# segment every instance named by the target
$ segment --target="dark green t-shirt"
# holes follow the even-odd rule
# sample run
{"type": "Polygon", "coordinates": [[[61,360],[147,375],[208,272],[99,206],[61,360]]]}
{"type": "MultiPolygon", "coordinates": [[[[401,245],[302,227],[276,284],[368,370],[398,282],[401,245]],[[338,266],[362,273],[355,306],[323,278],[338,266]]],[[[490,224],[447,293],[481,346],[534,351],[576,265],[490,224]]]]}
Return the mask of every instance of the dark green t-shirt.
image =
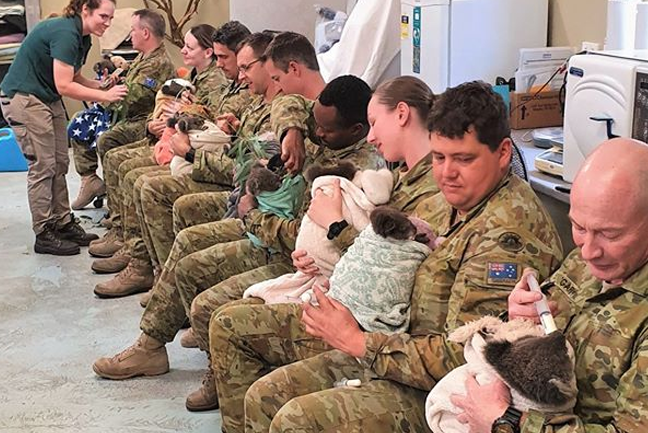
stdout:
{"type": "Polygon", "coordinates": [[[79,15],[71,18],[53,18],[42,21],[29,33],[23,42],[0,87],[7,96],[12,97],[18,92],[28,94],[32,94],[45,103],[50,103],[58,100],[62,97],[58,93],[54,82],[53,69],[53,60],[55,59],[74,67],[75,73],[84,65],[91,43],[91,37],[82,35],[82,23],[79,15]]]}

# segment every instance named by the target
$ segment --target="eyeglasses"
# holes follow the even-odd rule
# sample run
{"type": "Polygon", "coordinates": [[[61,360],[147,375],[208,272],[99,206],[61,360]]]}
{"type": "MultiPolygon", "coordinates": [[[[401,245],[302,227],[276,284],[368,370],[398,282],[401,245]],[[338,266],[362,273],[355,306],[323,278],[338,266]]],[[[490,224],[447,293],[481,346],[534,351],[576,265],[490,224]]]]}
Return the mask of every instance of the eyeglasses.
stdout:
{"type": "Polygon", "coordinates": [[[238,70],[243,73],[247,73],[252,66],[256,63],[261,61],[261,59],[259,58],[255,60],[254,60],[246,65],[245,64],[238,66],[238,70]]]}

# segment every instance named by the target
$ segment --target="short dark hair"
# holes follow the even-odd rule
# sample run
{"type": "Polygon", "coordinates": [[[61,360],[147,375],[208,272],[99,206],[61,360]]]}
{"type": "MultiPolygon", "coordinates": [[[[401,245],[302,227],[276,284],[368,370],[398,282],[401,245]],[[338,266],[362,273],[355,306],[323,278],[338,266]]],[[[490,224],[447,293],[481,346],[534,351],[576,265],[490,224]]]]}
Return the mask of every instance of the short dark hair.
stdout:
{"type": "Polygon", "coordinates": [[[276,35],[274,39],[266,51],[265,57],[272,60],[275,66],[284,72],[287,72],[289,64],[292,61],[305,65],[309,69],[315,71],[319,71],[319,67],[315,50],[313,46],[305,36],[294,32],[283,32],[276,35]]]}
{"type": "Polygon", "coordinates": [[[133,13],[133,16],[138,16],[142,24],[151,31],[152,34],[158,39],[164,38],[166,30],[166,25],[164,17],[159,13],[155,11],[148,9],[139,9],[133,13]]]}
{"type": "Polygon", "coordinates": [[[360,78],[350,75],[345,75],[336,78],[327,84],[317,99],[322,105],[327,107],[334,106],[338,113],[338,121],[340,126],[345,127],[349,127],[358,123],[368,127],[367,112],[367,107],[372,96],[372,92],[368,84],[360,78]]]}
{"type": "Polygon", "coordinates": [[[504,139],[510,136],[509,115],[505,104],[501,96],[494,91],[491,86],[481,81],[472,81],[446,90],[436,101],[428,118],[428,129],[432,132],[451,139],[461,139],[465,134],[474,130],[479,141],[488,146],[491,151],[495,151],[504,139]]]}
{"type": "Polygon", "coordinates": [[[237,52],[242,41],[251,34],[250,30],[244,25],[238,21],[233,20],[224,24],[215,31],[212,38],[213,42],[226,46],[230,51],[237,52]]]}
{"type": "Polygon", "coordinates": [[[249,46],[253,51],[255,56],[263,61],[265,60],[264,55],[265,51],[273,40],[274,37],[272,33],[266,32],[258,32],[252,34],[243,40],[240,44],[238,50],[245,46],[249,46]]]}
{"type": "Polygon", "coordinates": [[[401,101],[411,107],[415,108],[423,125],[424,125],[436,98],[434,94],[427,84],[418,78],[411,76],[400,76],[384,82],[377,87],[374,94],[380,104],[385,106],[392,112],[401,101]]]}

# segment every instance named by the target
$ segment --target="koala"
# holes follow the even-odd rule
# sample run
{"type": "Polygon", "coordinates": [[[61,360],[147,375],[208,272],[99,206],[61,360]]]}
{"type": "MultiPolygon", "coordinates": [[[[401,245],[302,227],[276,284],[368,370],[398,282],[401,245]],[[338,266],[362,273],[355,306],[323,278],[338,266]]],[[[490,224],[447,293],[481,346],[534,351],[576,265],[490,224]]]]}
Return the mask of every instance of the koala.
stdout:
{"type": "Polygon", "coordinates": [[[177,79],[172,79],[165,82],[160,91],[165,95],[173,97],[178,98],[182,92],[187,91],[185,90],[193,91],[194,87],[191,83],[185,80],[175,78],[177,79]]]}
{"type": "Polygon", "coordinates": [[[315,165],[308,168],[305,173],[305,177],[308,182],[312,182],[315,178],[326,175],[331,175],[345,178],[351,181],[355,176],[355,175],[358,170],[353,163],[346,161],[342,161],[336,166],[323,166],[315,165]]]}
{"type": "Polygon", "coordinates": [[[185,134],[191,130],[203,130],[205,125],[205,120],[201,117],[184,114],[176,114],[168,119],[167,120],[167,126],[173,128],[177,125],[177,129],[181,132],[185,134]]]}
{"type": "Polygon", "coordinates": [[[379,206],[372,211],[370,215],[370,220],[374,231],[379,235],[385,238],[389,238],[399,240],[412,240],[428,246],[432,251],[436,248],[442,239],[436,237],[429,225],[424,221],[414,217],[410,217],[406,214],[390,206],[379,206]]]}
{"type": "Polygon", "coordinates": [[[258,161],[252,166],[251,170],[246,182],[246,187],[248,192],[255,197],[264,192],[269,192],[278,190],[281,187],[283,175],[285,174],[285,169],[280,154],[276,154],[268,161],[267,166],[258,161]]]}
{"type": "Polygon", "coordinates": [[[110,60],[110,56],[104,56],[99,62],[95,63],[93,67],[93,71],[98,75],[96,76],[102,76],[105,70],[107,70],[109,75],[113,73],[117,68],[114,63],[110,60]]]}

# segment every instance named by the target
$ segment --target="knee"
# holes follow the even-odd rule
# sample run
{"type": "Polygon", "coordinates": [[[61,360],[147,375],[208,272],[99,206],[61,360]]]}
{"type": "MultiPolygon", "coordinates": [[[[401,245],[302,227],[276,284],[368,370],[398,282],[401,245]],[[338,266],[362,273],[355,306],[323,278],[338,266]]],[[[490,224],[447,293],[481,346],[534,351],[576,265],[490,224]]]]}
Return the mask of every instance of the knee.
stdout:
{"type": "Polygon", "coordinates": [[[313,422],[311,415],[311,410],[318,410],[318,408],[313,408],[309,410],[302,405],[300,397],[291,400],[284,404],[272,418],[269,431],[272,433],[279,433],[287,431],[304,432],[319,430],[318,426],[313,422]]]}

